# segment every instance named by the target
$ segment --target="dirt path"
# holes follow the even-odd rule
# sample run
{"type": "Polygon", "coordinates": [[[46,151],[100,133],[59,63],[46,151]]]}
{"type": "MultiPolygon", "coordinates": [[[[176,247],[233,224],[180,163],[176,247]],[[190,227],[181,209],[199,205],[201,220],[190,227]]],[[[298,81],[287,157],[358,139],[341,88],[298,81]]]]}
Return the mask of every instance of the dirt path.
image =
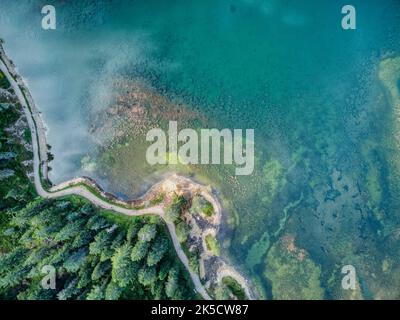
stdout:
{"type": "MultiPolygon", "coordinates": [[[[51,189],[59,191],[48,192],[42,185],[41,173],[45,178],[47,175],[47,146],[46,142],[45,129],[39,113],[35,106],[25,85],[22,80],[16,73],[13,66],[8,59],[0,44],[0,69],[8,79],[21,105],[26,116],[31,133],[32,139],[34,178],[34,183],[37,193],[44,198],[57,198],[72,195],[77,195],[86,198],[96,206],[131,216],[138,216],[146,214],[154,214],[160,216],[165,222],[164,215],[164,208],[160,205],[138,210],[125,208],[113,204],[101,199],[83,186],[67,186],[75,183],[72,181],[62,183],[62,187],[55,186],[51,189]]],[[[212,300],[206,291],[200,281],[199,276],[190,269],[188,259],[181,247],[176,235],[175,227],[173,224],[166,221],[167,226],[171,236],[174,247],[179,258],[189,273],[197,292],[206,300],[212,300]]]]}

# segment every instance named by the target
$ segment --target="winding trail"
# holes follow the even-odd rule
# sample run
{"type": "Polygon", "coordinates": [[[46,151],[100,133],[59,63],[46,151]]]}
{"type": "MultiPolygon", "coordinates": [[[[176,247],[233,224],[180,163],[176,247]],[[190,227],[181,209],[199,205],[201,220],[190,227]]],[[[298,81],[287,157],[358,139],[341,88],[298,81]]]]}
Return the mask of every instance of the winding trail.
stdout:
{"type": "Polygon", "coordinates": [[[47,146],[46,142],[45,129],[39,113],[21,77],[16,73],[12,64],[7,57],[0,43],[0,69],[7,78],[13,89],[19,101],[26,116],[30,130],[32,139],[34,179],[34,183],[37,193],[44,198],[56,198],[74,195],[80,196],[85,198],[95,205],[104,209],[110,210],[130,216],[139,216],[147,214],[157,215],[164,220],[168,228],[174,247],[179,258],[189,273],[197,292],[206,300],[212,300],[201,283],[199,276],[190,269],[188,259],[181,246],[177,238],[174,224],[165,220],[164,213],[164,208],[160,205],[142,209],[131,209],[122,207],[105,201],[84,187],[82,186],[72,185],[76,182],[72,180],[51,188],[58,191],[48,191],[43,187],[41,177],[41,172],[46,178],[47,174],[47,146]],[[68,187],[64,188],[65,184],[68,187]]]}

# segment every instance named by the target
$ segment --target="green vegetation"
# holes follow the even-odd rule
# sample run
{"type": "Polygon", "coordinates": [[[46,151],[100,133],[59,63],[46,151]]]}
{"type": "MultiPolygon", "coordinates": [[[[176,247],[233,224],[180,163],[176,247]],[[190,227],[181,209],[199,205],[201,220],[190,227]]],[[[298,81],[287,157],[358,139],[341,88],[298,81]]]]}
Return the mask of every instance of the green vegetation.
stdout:
{"type": "Polygon", "coordinates": [[[227,276],[222,279],[222,282],[230,292],[233,295],[239,300],[247,300],[247,297],[245,292],[241,285],[233,278],[229,276],[227,276]]]}
{"type": "Polygon", "coordinates": [[[29,145],[32,141],[31,130],[30,132],[29,128],[26,128],[24,131],[23,137],[24,137],[25,142],[29,143],[29,145]]]}
{"type": "Polygon", "coordinates": [[[217,240],[213,235],[209,234],[205,236],[205,241],[207,248],[213,255],[218,256],[220,255],[220,248],[217,240]]]}
{"type": "Polygon", "coordinates": [[[165,209],[165,216],[168,221],[173,222],[177,224],[183,211],[186,207],[188,203],[186,199],[182,196],[178,196],[176,195],[172,200],[171,204],[165,209]]]}
{"type": "Polygon", "coordinates": [[[0,88],[6,89],[10,87],[10,84],[4,74],[0,71],[0,88]]]}
{"type": "Polygon", "coordinates": [[[273,298],[280,300],[292,300],[303,299],[308,300],[323,299],[324,295],[324,291],[321,286],[320,282],[321,272],[320,267],[315,264],[311,259],[307,257],[305,253],[298,249],[288,249],[281,240],[272,246],[266,258],[265,276],[271,281],[273,298]]]}
{"type": "Polygon", "coordinates": [[[255,266],[260,264],[262,262],[262,258],[270,247],[271,244],[270,239],[268,232],[265,232],[260,239],[253,244],[249,250],[246,257],[246,263],[250,268],[254,268],[255,266]]]}
{"type": "Polygon", "coordinates": [[[212,204],[201,196],[194,196],[192,200],[192,205],[191,210],[195,211],[196,212],[204,214],[207,217],[211,217],[215,214],[214,209],[212,204]]]}
{"type": "MultiPolygon", "coordinates": [[[[18,207],[19,204],[23,205],[33,198],[35,194],[34,189],[25,173],[26,169],[20,163],[31,158],[31,153],[25,150],[25,148],[19,144],[17,140],[13,137],[5,130],[19,118],[19,113],[14,107],[9,100],[5,103],[0,95],[0,154],[4,155],[0,161],[0,213],[0,235],[7,231],[7,223],[9,219],[3,212],[8,208],[14,207],[18,207]]],[[[9,238],[0,236],[0,253],[8,250],[13,245],[9,238]]],[[[0,78],[4,79],[1,83],[4,89],[5,80],[4,75],[0,71],[0,78]]]]}
{"type": "Polygon", "coordinates": [[[108,211],[104,214],[85,201],[76,197],[56,201],[37,198],[21,208],[8,209],[5,213],[8,221],[3,221],[2,225],[6,227],[6,235],[1,237],[12,244],[0,258],[0,297],[10,299],[91,299],[95,297],[102,299],[107,298],[107,291],[110,286],[119,294],[113,298],[130,299],[175,299],[192,298],[192,292],[183,267],[178,263],[171,243],[161,223],[152,218],[134,217],[120,223],[120,219],[107,219],[108,211]],[[41,270],[44,265],[53,265],[57,271],[57,286],[55,290],[42,290],[40,284],[42,277],[41,270]],[[175,290],[167,290],[168,284],[164,275],[173,272],[175,290]]]}
{"type": "Polygon", "coordinates": [[[267,191],[267,196],[262,197],[262,201],[266,203],[270,203],[280,189],[283,188],[286,183],[286,180],[284,176],[285,170],[281,163],[278,160],[274,159],[266,162],[263,168],[264,180],[265,187],[267,191]]]}
{"type": "Polygon", "coordinates": [[[214,215],[214,209],[211,203],[207,201],[205,205],[204,206],[203,212],[206,216],[210,217],[214,215]]]}
{"type": "MultiPolygon", "coordinates": [[[[33,158],[31,154],[25,150],[18,139],[13,137],[4,129],[13,125],[20,116],[20,110],[14,108],[0,108],[0,177],[0,299],[189,299],[196,298],[190,279],[176,256],[165,226],[158,217],[127,217],[96,208],[87,201],[79,197],[73,196],[57,200],[49,200],[38,197],[31,182],[26,175],[26,169],[20,162],[33,158]],[[46,275],[42,270],[49,265],[56,269],[56,289],[43,289],[41,282],[46,275]]],[[[26,133],[22,139],[29,137],[26,133]]]]}
{"type": "Polygon", "coordinates": [[[185,243],[188,238],[190,231],[188,226],[186,222],[182,221],[180,221],[180,222],[176,224],[176,231],[177,237],[180,243],[185,243]]]}

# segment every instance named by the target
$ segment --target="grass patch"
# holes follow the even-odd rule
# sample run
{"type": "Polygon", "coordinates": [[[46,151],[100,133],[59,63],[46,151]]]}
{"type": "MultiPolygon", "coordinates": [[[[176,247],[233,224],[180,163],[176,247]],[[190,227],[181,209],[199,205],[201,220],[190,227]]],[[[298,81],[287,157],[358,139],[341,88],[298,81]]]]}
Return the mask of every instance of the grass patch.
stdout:
{"type": "Polygon", "coordinates": [[[203,213],[208,217],[209,217],[213,216],[215,212],[213,207],[211,203],[207,201],[206,202],[203,207],[203,213]]]}
{"type": "Polygon", "coordinates": [[[127,229],[133,220],[139,220],[143,221],[143,219],[148,223],[152,223],[159,224],[161,223],[161,219],[157,216],[151,215],[129,216],[114,211],[101,209],[103,210],[100,210],[100,215],[104,216],[107,220],[111,221],[122,227],[127,229]]]}
{"type": "Polygon", "coordinates": [[[4,73],[0,71],[0,88],[4,89],[8,89],[10,86],[10,84],[8,80],[4,74],[4,73]]]}
{"type": "Polygon", "coordinates": [[[242,287],[235,279],[229,276],[227,276],[222,279],[222,282],[233,295],[239,300],[246,300],[248,299],[243,288],[242,287]]]}
{"type": "Polygon", "coordinates": [[[220,255],[220,248],[218,243],[216,239],[213,235],[209,234],[205,237],[205,241],[207,248],[213,255],[218,256],[220,255]]]}
{"type": "Polygon", "coordinates": [[[29,128],[26,128],[24,131],[23,136],[25,141],[30,144],[32,143],[32,138],[31,133],[29,128]]]}
{"type": "Polygon", "coordinates": [[[208,201],[201,196],[197,195],[198,196],[193,197],[192,201],[192,205],[191,207],[193,212],[200,213],[206,216],[207,217],[212,217],[215,213],[213,205],[208,201]]]}

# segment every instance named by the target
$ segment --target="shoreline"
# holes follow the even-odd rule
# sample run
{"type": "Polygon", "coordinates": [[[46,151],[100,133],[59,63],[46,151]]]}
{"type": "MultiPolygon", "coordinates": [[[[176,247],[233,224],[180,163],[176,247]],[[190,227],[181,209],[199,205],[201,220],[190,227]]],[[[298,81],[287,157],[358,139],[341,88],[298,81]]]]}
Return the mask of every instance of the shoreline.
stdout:
{"type": "MultiPolygon", "coordinates": [[[[174,223],[168,222],[165,218],[165,210],[162,204],[145,207],[145,203],[148,196],[160,186],[171,181],[181,183],[187,187],[198,191],[201,196],[211,203],[217,213],[220,221],[222,208],[219,202],[207,187],[199,184],[186,177],[182,177],[172,173],[166,178],[153,185],[140,197],[129,201],[124,201],[112,194],[104,191],[96,182],[94,179],[87,177],[81,177],[66,181],[54,186],[48,181],[48,147],[46,141],[45,127],[41,118],[40,112],[36,108],[35,104],[23,79],[16,71],[13,63],[7,56],[4,50],[2,43],[0,43],[0,69],[7,78],[21,106],[26,117],[32,138],[33,168],[33,180],[36,191],[40,197],[53,199],[66,196],[75,195],[80,196],[88,200],[93,204],[98,207],[131,216],[139,216],[151,214],[159,216],[166,224],[177,255],[180,260],[189,274],[197,292],[206,300],[211,300],[211,298],[202,284],[199,275],[191,270],[188,258],[183,250],[177,237],[174,223]]],[[[248,293],[248,298],[251,299],[249,288],[246,285],[243,289],[248,293]]]]}

